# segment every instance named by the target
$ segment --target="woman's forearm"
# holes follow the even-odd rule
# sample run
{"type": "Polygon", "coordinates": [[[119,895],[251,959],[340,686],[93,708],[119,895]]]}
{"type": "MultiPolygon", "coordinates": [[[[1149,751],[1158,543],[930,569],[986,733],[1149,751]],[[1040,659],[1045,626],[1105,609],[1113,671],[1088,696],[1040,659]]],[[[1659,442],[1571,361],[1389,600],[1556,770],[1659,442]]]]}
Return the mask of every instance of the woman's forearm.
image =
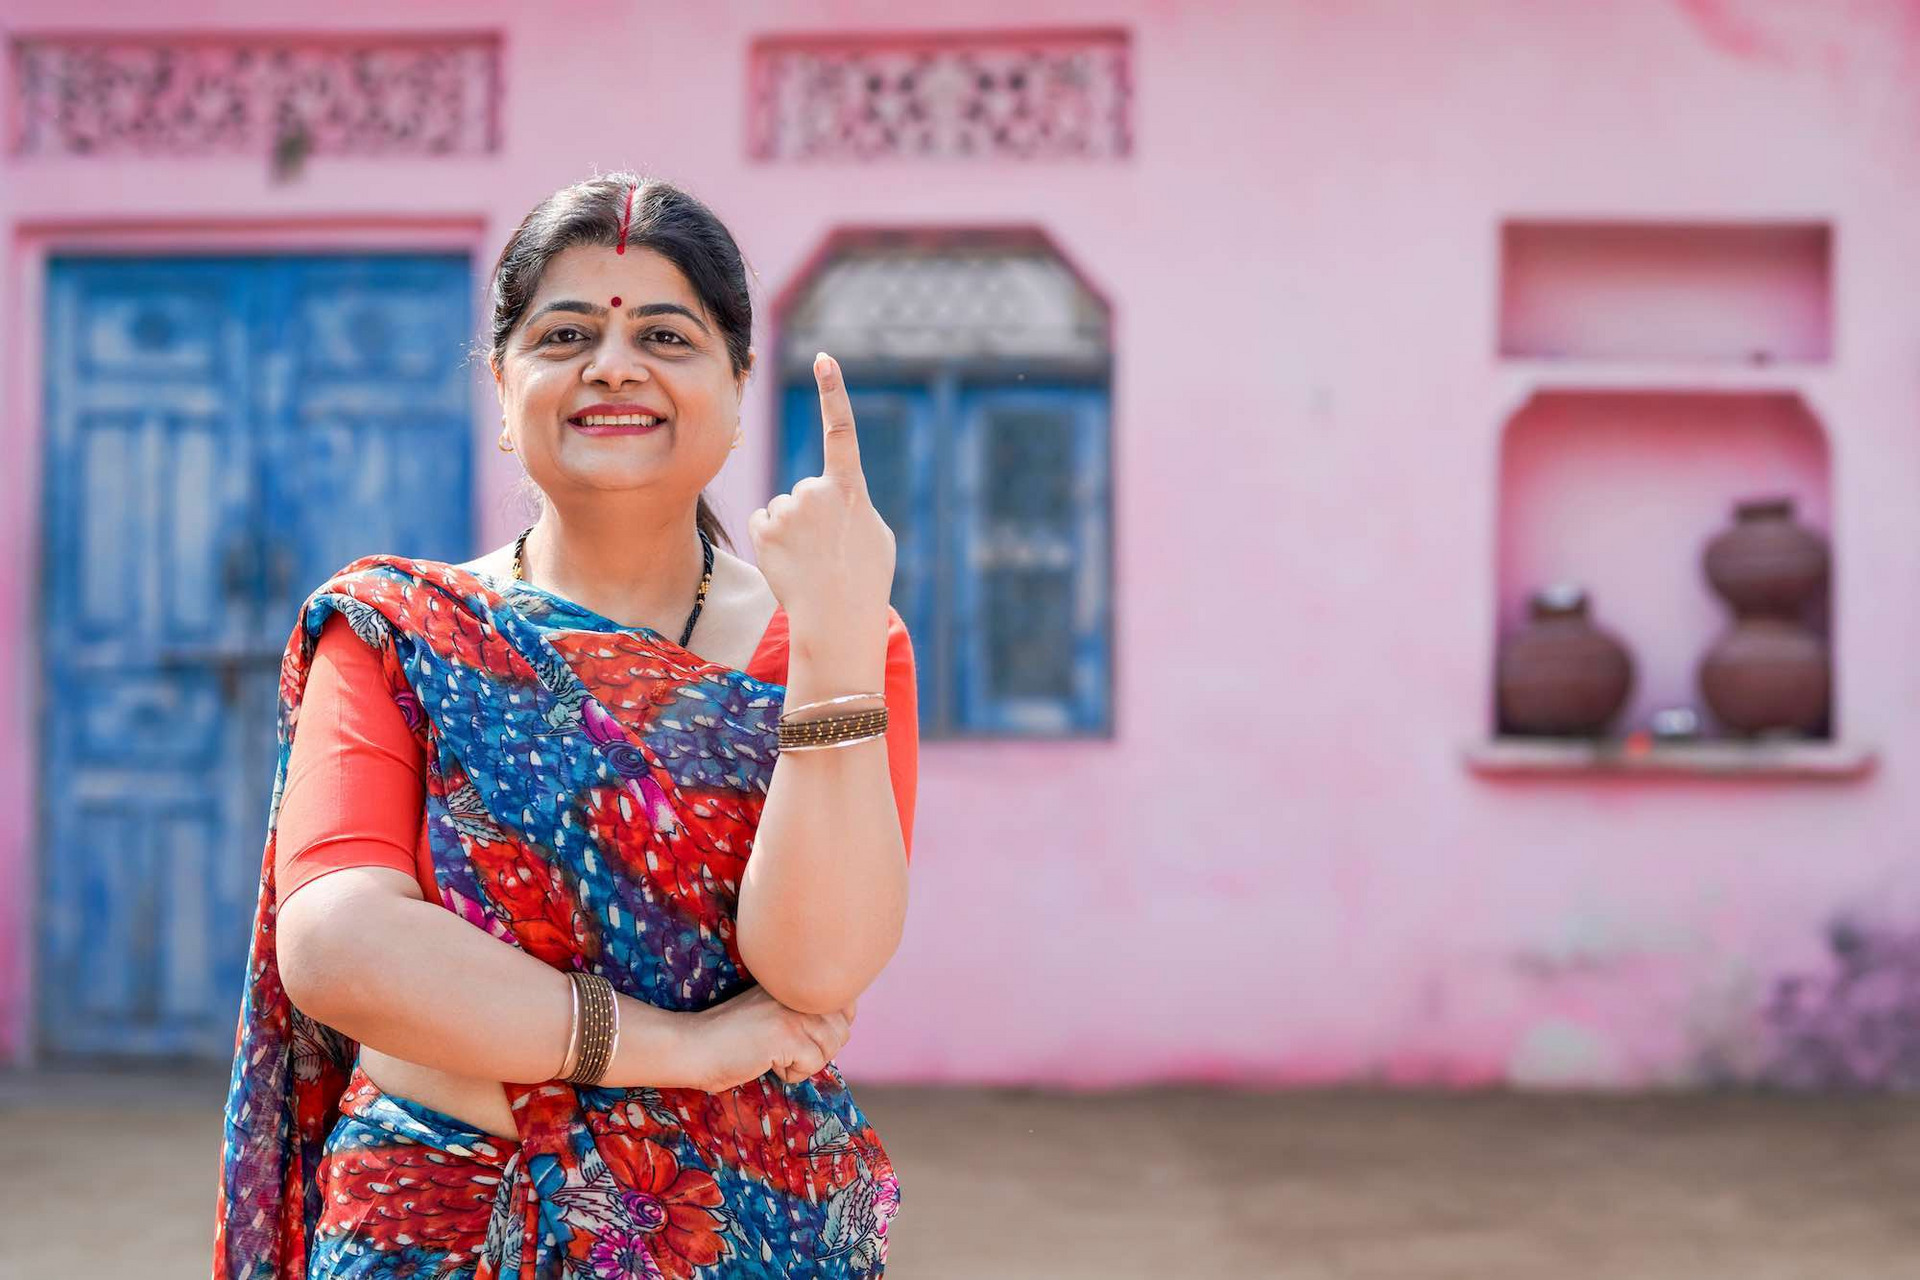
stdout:
{"type": "MultiPolygon", "coordinates": [[[[454,1074],[504,1082],[537,1083],[554,1077],[567,1044],[571,1012],[570,981],[562,972],[471,925],[441,906],[420,899],[418,887],[402,873],[384,868],[349,868],[315,879],[292,896],[279,911],[276,951],[283,982],[292,1002],[315,1019],[380,1052],[454,1074]]],[[[691,1055],[689,1017],[622,996],[619,1052],[603,1083],[612,1086],[691,1087],[701,1074],[691,1055]]]]}
{"type": "MultiPolygon", "coordinates": [[[[908,901],[905,845],[883,737],[845,747],[782,753],[775,767],[739,895],[737,935],[743,962],[768,993],[788,1007],[806,1013],[828,1013],[845,1007],[878,976],[899,945],[908,901]]],[[[790,708],[848,693],[881,690],[886,666],[885,626],[874,631],[876,641],[855,646],[814,643],[795,633],[790,651],[786,703],[790,708]]]]}

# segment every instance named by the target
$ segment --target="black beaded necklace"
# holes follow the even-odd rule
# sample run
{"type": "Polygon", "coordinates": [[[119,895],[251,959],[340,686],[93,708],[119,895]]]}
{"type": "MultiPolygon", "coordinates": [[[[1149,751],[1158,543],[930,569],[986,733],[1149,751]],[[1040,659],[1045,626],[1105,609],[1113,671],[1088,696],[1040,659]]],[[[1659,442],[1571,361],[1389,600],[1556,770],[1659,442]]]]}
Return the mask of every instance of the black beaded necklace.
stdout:
{"type": "MultiPolygon", "coordinates": [[[[689,643],[697,620],[701,612],[710,587],[714,558],[714,549],[705,532],[696,529],[703,549],[703,574],[697,590],[694,605],[678,643],[683,650],[689,643]]],[[[517,581],[525,581],[523,562],[525,542],[533,529],[531,525],[516,538],[512,565],[512,576],[517,581]]]]}

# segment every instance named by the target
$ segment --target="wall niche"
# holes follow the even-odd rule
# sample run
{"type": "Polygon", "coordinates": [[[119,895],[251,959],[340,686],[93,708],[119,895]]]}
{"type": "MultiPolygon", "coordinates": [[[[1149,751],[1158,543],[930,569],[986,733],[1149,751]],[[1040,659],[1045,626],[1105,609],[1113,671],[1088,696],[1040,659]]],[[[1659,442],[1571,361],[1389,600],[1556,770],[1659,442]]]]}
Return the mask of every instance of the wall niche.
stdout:
{"type": "MultiPolygon", "coordinates": [[[[1486,773],[1620,770],[1846,777],[1870,767],[1872,753],[1838,739],[1838,709],[1792,732],[1755,733],[1721,721],[1701,693],[1700,661],[1735,621],[1702,568],[1707,543],[1735,523],[1735,506],[1769,498],[1790,502],[1798,525],[1832,542],[1833,502],[1827,429],[1803,392],[1831,355],[1831,231],[1817,223],[1642,223],[1530,220],[1502,225],[1498,350],[1511,395],[1500,428],[1495,629],[1487,735],[1467,748],[1468,764],[1486,773]],[[1625,644],[1633,659],[1633,683],[1618,713],[1601,729],[1525,731],[1502,714],[1499,648],[1529,629],[1536,594],[1558,586],[1540,608],[1565,620],[1569,586],[1581,589],[1593,623],[1625,644]]],[[[1791,622],[1832,648],[1831,572],[1791,622]]]]}
{"type": "Polygon", "coordinates": [[[1502,226],[1499,354],[1516,359],[1693,362],[1754,366],[1825,362],[1832,356],[1831,285],[1832,233],[1820,223],[1743,224],[1510,221],[1502,226]]]}

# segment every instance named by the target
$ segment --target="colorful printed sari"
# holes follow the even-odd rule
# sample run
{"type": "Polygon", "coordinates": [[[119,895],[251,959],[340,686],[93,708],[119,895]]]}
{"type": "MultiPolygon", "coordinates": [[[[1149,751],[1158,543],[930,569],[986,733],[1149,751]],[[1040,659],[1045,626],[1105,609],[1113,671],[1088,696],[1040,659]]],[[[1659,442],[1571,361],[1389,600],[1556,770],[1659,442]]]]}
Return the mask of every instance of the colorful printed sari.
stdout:
{"type": "MultiPolygon", "coordinates": [[[[357,1046],[289,1005],[275,963],[274,821],[270,823],[228,1104],[215,1253],[216,1280],[280,1277],[867,1277],[881,1274],[899,1191],[887,1156],[834,1066],[792,1086],[770,1073],[726,1092],[507,1084],[519,1141],[499,1140],[419,1103],[385,1095],[353,1065],[357,1046]]],[[[699,659],[653,630],[626,627],[518,581],[505,586],[440,563],[372,556],[350,565],[307,600],[282,663],[275,818],[310,661],[325,619],[336,611],[380,655],[391,693],[425,749],[428,835],[441,902],[468,922],[560,969],[589,968],[628,994],[666,1010],[700,1011],[749,986],[734,938],[734,905],[772,771],[783,688],[699,659]]]]}

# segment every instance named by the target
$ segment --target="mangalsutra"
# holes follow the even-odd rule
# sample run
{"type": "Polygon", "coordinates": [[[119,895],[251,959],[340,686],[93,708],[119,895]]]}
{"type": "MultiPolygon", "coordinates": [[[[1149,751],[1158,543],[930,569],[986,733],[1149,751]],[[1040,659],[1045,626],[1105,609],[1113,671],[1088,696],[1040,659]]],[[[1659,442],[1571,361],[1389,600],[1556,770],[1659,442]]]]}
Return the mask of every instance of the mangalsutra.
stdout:
{"type": "MultiPolygon", "coordinates": [[[[689,644],[696,622],[700,615],[710,588],[714,558],[714,549],[704,530],[697,529],[703,552],[703,572],[697,591],[693,607],[679,641],[679,646],[684,649],[689,644]]],[[[512,578],[517,581],[526,581],[524,570],[524,550],[527,539],[532,530],[530,525],[516,538],[512,563],[512,578]]]]}

